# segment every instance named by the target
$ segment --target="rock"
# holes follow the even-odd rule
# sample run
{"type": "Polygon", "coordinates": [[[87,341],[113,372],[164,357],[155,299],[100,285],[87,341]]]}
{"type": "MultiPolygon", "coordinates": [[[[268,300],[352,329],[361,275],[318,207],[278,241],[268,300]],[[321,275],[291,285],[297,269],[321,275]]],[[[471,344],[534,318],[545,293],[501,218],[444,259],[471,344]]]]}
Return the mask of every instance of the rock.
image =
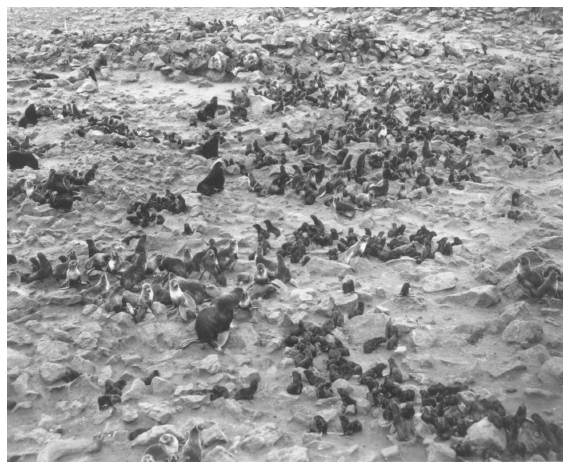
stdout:
{"type": "Polygon", "coordinates": [[[195,362],[195,365],[199,370],[204,371],[212,375],[220,372],[222,368],[217,354],[211,354],[199,362],[195,362]]]}
{"type": "Polygon", "coordinates": [[[97,91],[98,91],[98,86],[96,82],[91,79],[86,79],[83,83],[76,91],[78,93],[93,93],[97,91]]]}
{"type": "Polygon", "coordinates": [[[558,381],[562,386],[563,380],[563,359],[560,357],[552,357],[543,364],[539,373],[538,377],[543,383],[547,383],[550,381],[545,377],[551,377],[558,381]]]}
{"type": "Polygon", "coordinates": [[[52,384],[60,380],[65,374],[67,369],[65,366],[55,363],[49,362],[45,362],[40,368],[40,376],[46,384],[52,384]]]}
{"type": "Polygon", "coordinates": [[[217,443],[225,444],[229,441],[221,429],[218,424],[213,425],[213,426],[203,430],[201,434],[204,446],[207,447],[217,443]]]}
{"type": "Polygon", "coordinates": [[[130,399],[139,399],[148,393],[147,387],[144,382],[140,379],[135,379],[127,391],[123,392],[122,397],[122,402],[126,402],[130,399]]]}
{"type": "MultiPolygon", "coordinates": [[[[147,403],[139,402],[139,406],[141,409],[150,419],[155,421],[162,425],[166,424],[172,417],[175,412],[174,408],[170,404],[166,402],[160,403],[153,403],[151,404],[147,403]]],[[[184,396],[187,397],[194,397],[192,396],[184,396]]]]}
{"type": "Polygon", "coordinates": [[[435,346],[438,342],[439,338],[437,333],[435,331],[427,329],[415,329],[410,333],[410,337],[414,346],[421,348],[429,348],[435,346]]]}
{"type": "Polygon", "coordinates": [[[464,441],[470,443],[475,446],[502,451],[506,450],[507,443],[505,431],[503,429],[499,430],[489,421],[487,417],[484,418],[470,426],[464,441]]]}
{"type": "Polygon", "coordinates": [[[525,396],[536,398],[553,399],[557,397],[558,397],[555,393],[545,390],[541,388],[525,388],[523,392],[525,396]]]}
{"type": "Polygon", "coordinates": [[[180,397],[180,400],[184,405],[193,409],[197,409],[205,405],[209,404],[210,400],[209,395],[186,395],[180,397]]]}
{"type": "Polygon", "coordinates": [[[486,308],[490,307],[496,304],[500,301],[500,292],[498,288],[494,286],[485,286],[475,287],[467,291],[447,296],[436,301],[441,304],[450,303],[466,306],[486,308]]]}
{"type": "Polygon", "coordinates": [[[541,365],[545,363],[550,357],[548,350],[543,345],[539,344],[522,351],[518,354],[518,358],[523,362],[527,362],[534,365],[541,365]]]}
{"type": "Polygon", "coordinates": [[[451,448],[447,445],[443,443],[432,442],[428,445],[427,449],[428,457],[428,462],[456,462],[456,452],[451,448]]]}
{"type": "Polygon", "coordinates": [[[98,339],[95,335],[88,331],[84,331],[78,336],[75,342],[79,347],[84,349],[93,350],[97,349],[98,339]]]}
{"type": "Polygon", "coordinates": [[[65,306],[71,306],[81,302],[83,297],[70,288],[69,290],[57,290],[49,292],[45,296],[45,300],[46,304],[60,305],[65,306]]]}
{"type": "Polygon", "coordinates": [[[9,348],[7,348],[7,369],[10,370],[16,368],[22,369],[27,367],[30,363],[31,359],[22,353],[9,348]]]}
{"type": "Polygon", "coordinates": [[[332,296],[334,302],[334,306],[339,309],[343,313],[348,314],[356,308],[358,300],[358,295],[355,293],[345,294],[340,292],[332,296]]]}
{"type": "Polygon", "coordinates": [[[287,448],[276,449],[267,454],[265,461],[269,462],[309,462],[309,457],[307,448],[299,446],[295,446],[287,448]]]}
{"type": "Polygon", "coordinates": [[[37,345],[36,353],[44,359],[49,361],[56,362],[70,359],[70,348],[68,344],[62,342],[56,341],[51,341],[41,340],[37,345]]]}
{"type": "Polygon", "coordinates": [[[245,365],[241,367],[238,373],[238,377],[241,383],[248,386],[250,382],[255,379],[260,380],[261,378],[258,370],[254,368],[251,368],[245,365]]]}
{"type": "MultiPolygon", "coordinates": [[[[184,55],[189,48],[189,44],[186,41],[182,40],[175,40],[177,41],[173,41],[170,45],[170,50],[175,53],[184,55]]],[[[227,61],[227,56],[226,59],[227,61]]]]}
{"type": "Polygon", "coordinates": [[[529,320],[533,319],[532,312],[527,302],[522,301],[515,303],[511,304],[505,307],[500,317],[503,321],[507,324],[511,323],[514,319],[523,320],[529,320]]]}
{"type": "Polygon", "coordinates": [[[356,316],[346,321],[343,329],[345,333],[350,339],[350,343],[361,346],[365,341],[375,337],[384,336],[386,323],[388,322],[388,317],[384,314],[367,314],[365,315],[356,316]]]}
{"type": "Polygon", "coordinates": [[[543,331],[541,326],[535,321],[514,320],[507,326],[502,335],[502,340],[507,343],[514,342],[520,343],[525,342],[533,343],[542,341],[543,331]]]}
{"type": "Polygon", "coordinates": [[[534,244],[535,246],[542,247],[548,249],[562,249],[563,247],[563,237],[561,236],[554,236],[550,237],[547,237],[543,238],[535,243],[534,244]]]}
{"type": "Polygon", "coordinates": [[[131,423],[137,420],[138,416],[138,412],[134,409],[129,407],[122,407],[121,410],[121,418],[124,422],[129,423],[131,423]]]}
{"type": "Polygon", "coordinates": [[[283,433],[277,430],[275,423],[268,423],[257,427],[247,432],[239,446],[241,450],[253,453],[267,447],[274,446],[283,437],[283,433]]]}
{"type": "Polygon", "coordinates": [[[203,462],[234,462],[236,461],[233,455],[227,450],[221,446],[217,446],[211,451],[205,455],[202,459],[203,462]]]}
{"type": "Polygon", "coordinates": [[[260,338],[256,331],[253,325],[249,323],[243,323],[236,327],[232,329],[227,343],[227,347],[231,349],[235,348],[240,349],[244,349],[255,345],[259,343],[260,338]]]}
{"type": "Polygon", "coordinates": [[[169,395],[173,393],[176,388],[175,384],[169,381],[159,377],[154,377],[152,380],[151,385],[154,395],[163,394],[167,394],[169,395]]]}
{"type": "Polygon", "coordinates": [[[259,95],[250,96],[251,102],[251,113],[253,117],[258,117],[262,115],[271,110],[274,103],[276,102],[269,99],[259,95]]]}
{"type": "Polygon", "coordinates": [[[428,276],[424,279],[424,283],[422,287],[424,292],[435,292],[450,289],[455,287],[457,280],[455,276],[452,272],[445,272],[432,275],[428,276]]]}
{"type": "Polygon", "coordinates": [[[401,456],[399,450],[399,446],[397,445],[394,445],[383,448],[380,452],[380,455],[383,459],[385,461],[401,461],[401,456]]]}

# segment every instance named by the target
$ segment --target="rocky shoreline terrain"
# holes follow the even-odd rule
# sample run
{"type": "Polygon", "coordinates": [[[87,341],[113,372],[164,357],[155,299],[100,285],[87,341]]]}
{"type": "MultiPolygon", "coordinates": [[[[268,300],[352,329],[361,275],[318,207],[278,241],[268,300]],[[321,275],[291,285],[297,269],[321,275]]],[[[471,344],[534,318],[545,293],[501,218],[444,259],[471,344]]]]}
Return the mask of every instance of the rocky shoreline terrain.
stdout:
{"type": "Polygon", "coordinates": [[[8,458],[14,461],[140,461],[153,444],[164,452],[171,434],[175,455],[199,432],[202,461],[562,461],[563,357],[562,273],[563,227],[562,9],[543,8],[242,8],[12,8],[8,10],[8,283],[7,288],[8,458]],[[193,315],[214,307],[238,286],[248,290],[251,308],[236,308],[223,354],[206,344],[179,345],[195,335],[193,315]],[[143,263],[153,297],[148,308],[140,306],[141,290],[125,291],[114,312],[108,291],[123,290],[126,275],[110,266],[111,254],[143,263]],[[178,264],[192,285],[172,314],[168,276],[178,264]],[[207,195],[196,186],[212,171],[224,172],[224,187],[207,195]],[[269,284],[257,281],[259,259],[278,278],[269,284]],[[522,270],[527,259],[539,284],[522,270]],[[281,233],[263,233],[268,219],[281,233]],[[38,277],[46,261],[51,265],[49,275],[38,277]],[[75,261],[81,277],[72,276],[75,261]]]}

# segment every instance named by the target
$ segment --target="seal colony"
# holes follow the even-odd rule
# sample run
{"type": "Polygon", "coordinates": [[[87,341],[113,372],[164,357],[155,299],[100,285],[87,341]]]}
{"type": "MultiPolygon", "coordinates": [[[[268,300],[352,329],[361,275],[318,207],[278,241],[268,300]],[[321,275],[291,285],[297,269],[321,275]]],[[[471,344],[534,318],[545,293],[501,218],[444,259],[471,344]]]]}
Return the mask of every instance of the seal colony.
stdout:
{"type": "MultiPolygon", "coordinates": [[[[555,238],[538,247],[529,238],[557,231],[557,209],[545,205],[527,185],[528,177],[562,169],[562,140],[551,139],[555,113],[562,101],[561,83],[547,72],[560,66],[520,62],[505,70],[497,66],[496,47],[485,44],[465,54],[440,38],[421,43],[379,35],[374,22],[331,14],[316,19],[300,60],[281,55],[294,31],[287,29],[283,45],[267,43],[263,53],[235,47],[251,31],[240,22],[180,20],[168,13],[159,20],[175,26],[176,43],[184,36],[200,43],[202,57],[178,53],[171,43],[165,66],[151,74],[167,76],[181,70],[173,64],[211,57],[210,70],[228,66],[226,78],[257,75],[227,90],[214,84],[212,90],[189,92],[176,124],[151,122],[132,112],[132,96],[108,100],[108,63],[118,59],[118,38],[66,35],[92,62],[75,69],[101,90],[91,99],[49,91],[70,71],[68,62],[32,71],[34,83],[18,120],[9,114],[8,161],[8,197],[9,243],[9,346],[20,364],[8,372],[8,418],[40,409],[36,387],[57,396],[56,410],[67,418],[40,428],[63,434],[73,431],[71,408],[81,416],[115,430],[100,437],[53,446],[48,461],[68,454],[104,452],[126,434],[131,442],[123,457],[144,462],[193,462],[237,459],[264,435],[283,430],[265,417],[267,406],[297,428],[293,444],[303,450],[300,460],[314,459],[316,445],[341,451],[373,438],[377,461],[392,457],[385,449],[396,445],[398,457],[406,459],[406,445],[424,439],[426,454],[458,461],[530,461],[563,460],[562,421],[551,412],[535,413],[537,395],[556,397],[550,375],[561,346],[541,337],[554,324],[563,299],[563,271],[555,238]],[[441,325],[471,313],[489,298],[457,299],[427,288],[427,278],[444,270],[457,274],[450,289],[476,275],[490,296],[502,297],[506,310],[495,323],[441,325]],[[521,349],[513,370],[485,354],[492,334],[513,332],[512,324],[533,330],[515,345],[521,349]],[[499,231],[523,230],[497,267],[489,263],[498,248],[484,231],[475,229],[482,217],[499,231]],[[426,354],[455,349],[480,365],[475,374],[441,373],[439,362],[458,364],[426,354]],[[537,381],[517,396],[518,374],[534,368],[543,364],[537,381]],[[551,122],[548,131],[531,131],[526,127],[532,115],[551,122]],[[189,407],[205,413],[182,426],[178,418],[189,407]],[[46,142],[41,133],[65,126],[66,134],[46,142]],[[440,62],[428,78],[420,74],[435,57],[440,62]],[[530,232],[538,211],[544,212],[539,231],[530,232]],[[28,368],[24,364],[30,345],[38,350],[28,368]],[[474,437],[479,431],[493,435],[493,445],[474,437]],[[77,356],[64,358],[69,343],[78,348],[77,356]],[[262,422],[248,427],[250,411],[262,422]],[[503,394],[500,382],[505,375],[510,386],[503,394]],[[30,374],[36,365],[41,383],[30,374]],[[103,53],[94,44],[108,44],[103,53]]],[[[291,10],[275,8],[262,11],[257,22],[290,25],[291,10]]],[[[124,32],[124,37],[149,40],[155,28],[144,25],[124,32]]],[[[20,67],[22,57],[9,56],[10,64],[20,67]]],[[[11,460],[31,457],[18,449],[11,460]]],[[[364,444],[355,457],[370,457],[364,444]]],[[[532,8],[525,22],[541,13],[532,8]]]]}

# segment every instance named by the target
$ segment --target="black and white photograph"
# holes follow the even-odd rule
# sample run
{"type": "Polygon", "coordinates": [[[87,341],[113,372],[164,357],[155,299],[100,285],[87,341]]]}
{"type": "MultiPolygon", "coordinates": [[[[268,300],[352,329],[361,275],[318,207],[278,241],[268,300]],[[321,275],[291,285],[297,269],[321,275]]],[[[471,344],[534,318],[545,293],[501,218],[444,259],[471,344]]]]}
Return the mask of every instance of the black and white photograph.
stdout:
{"type": "Polygon", "coordinates": [[[315,463],[563,462],[563,7],[430,5],[270,6],[264,3],[72,2],[10,2],[6,5],[7,102],[7,403],[7,462],[117,462],[315,463]]]}

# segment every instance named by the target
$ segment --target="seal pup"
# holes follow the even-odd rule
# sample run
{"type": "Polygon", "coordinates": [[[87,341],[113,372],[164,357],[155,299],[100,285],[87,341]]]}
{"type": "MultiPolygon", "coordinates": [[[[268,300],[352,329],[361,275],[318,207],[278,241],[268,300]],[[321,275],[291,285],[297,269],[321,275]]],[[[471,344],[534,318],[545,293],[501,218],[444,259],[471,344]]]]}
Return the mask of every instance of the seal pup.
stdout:
{"type": "Polygon", "coordinates": [[[349,436],[355,433],[362,431],[362,424],[357,420],[350,422],[348,418],[344,415],[340,415],[339,417],[343,431],[343,436],[349,436]]]}
{"type": "Polygon", "coordinates": [[[178,282],[172,278],[169,283],[169,290],[172,303],[173,307],[168,310],[167,314],[172,311],[177,310],[181,317],[184,321],[188,321],[188,315],[187,311],[191,312],[193,316],[195,315],[196,305],[193,298],[187,293],[183,292],[180,288],[178,282]]]}
{"type": "Polygon", "coordinates": [[[170,434],[164,434],[159,438],[159,443],[148,447],[145,452],[141,461],[144,462],[165,462],[169,461],[170,457],[178,452],[179,443],[176,437],[170,434]]]}
{"type": "Polygon", "coordinates": [[[121,284],[116,284],[111,290],[105,302],[104,307],[107,312],[112,313],[119,313],[122,309],[123,290],[121,284]]]}
{"type": "Polygon", "coordinates": [[[240,388],[236,393],[234,397],[235,400],[247,400],[251,401],[253,398],[258,388],[259,378],[255,378],[251,380],[251,381],[249,386],[244,388],[240,388]]]}
{"type": "Polygon", "coordinates": [[[256,267],[256,272],[255,270],[253,281],[254,279],[254,284],[262,285],[262,286],[267,284],[269,283],[269,279],[267,274],[267,270],[263,264],[259,263],[258,263],[256,267]]]}
{"type": "Polygon", "coordinates": [[[57,264],[53,269],[53,273],[54,277],[58,280],[63,280],[66,278],[69,262],[72,260],[78,261],[77,255],[75,250],[71,250],[68,254],[67,258],[63,257],[58,258],[62,261],[61,264],[57,264]]]}
{"type": "Polygon", "coordinates": [[[214,194],[214,193],[223,191],[224,189],[225,178],[223,170],[223,163],[221,160],[217,160],[212,166],[207,176],[198,184],[197,188],[197,192],[208,197],[214,194]]]}
{"type": "Polygon", "coordinates": [[[132,316],[135,323],[136,324],[140,323],[144,318],[148,309],[153,313],[152,307],[154,298],[154,294],[152,288],[149,283],[144,283],[141,288],[141,292],[137,302],[134,309],[130,303],[127,303],[127,312],[132,316]]]}
{"type": "Polygon", "coordinates": [[[147,260],[145,274],[148,276],[152,276],[161,263],[165,256],[157,253],[154,256],[147,260]]]}
{"type": "Polygon", "coordinates": [[[335,209],[335,211],[341,215],[351,219],[355,217],[357,208],[347,203],[343,202],[339,196],[335,196],[333,199],[332,204],[335,209]]]}
{"type": "Polygon", "coordinates": [[[81,294],[83,302],[87,304],[93,304],[105,295],[109,291],[110,285],[106,274],[104,273],[102,274],[97,284],[90,288],[85,290],[81,294]]]}
{"type": "Polygon", "coordinates": [[[529,259],[525,256],[523,256],[519,259],[516,274],[517,281],[523,290],[527,292],[532,296],[536,295],[536,291],[543,283],[543,279],[539,272],[531,269],[529,259]]]}
{"type": "Polygon", "coordinates": [[[53,269],[51,263],[47,259],[44,254],[40,252],[36,255],[39,266],[40,267],[31,274],[21,274],[21,280],[25,283],[30,283],[37,280],[43,280],[47,278],[53,274],[53,269]]]}
{"type": "Polygon", "coordinates": [[[200,264],[200,275],[198,279],[200,281],[205,272],[209,273],[219,282],[221,271],[215,252],[211,249],[208,249],[202,260],[200,264]]]}
{"type": "Polygon", "coordinates": [[[318,415],[316,415],[313,419],[309,426],[309,433],[320,433],[322,437],[322,435],[327,435],[328,425],[326,421],[322,416],[318,415]]]}
{"type": "Polygon", "coordinates": [[[238,245],[237,240],[231,238],[229,246],[225,248],[220,250],[217,255],[217,260],[221,270],[227,269],[231,271],[233,268],[237,259],[238,249],[238,245]]]}
{"type": "Polygon", "coordinates": [[[274,226],[270,220],[264,220],[264,222],[267,228],[267,232],[274,234],[277,239],[280,236],[281,232],[278,228],[274,226]]]}
{"type": "Polygon", "coordinates": [[[186,442],[182,450],[181,462],[201,462],[201,455],[202,451],[201,442],[201,434],[200,429],[195,425],[190,431],[186,442]]]}
{"type": "Polygon", "coordinates": [[[110,255],[110,259],[108,263],[106,268],[107,272],[111,273],[114,275],[122,275],[131,265],[131,263],[125,260],[121,260],[118,253],[116,251],[112,251],[110,255]]]}
{"type": "Polygon", "coordinates": [[[277,254],[277,272],[275,278],[286,284],[289,282],[297,287],[297,282],[291,279],[291,274],[289,269],[286,264],[285,259],[279,254],[277,254]]]}
{"type": "Polygon", "coordinates": [[[230,327],[233,320],[234,310],[238,306],[243,309],[248,309],[251,305],[251,300],[246,290],[240,287],[236,287],[233,291],[223,294],[212,301],[211,306],[205,308],[200,311],[194,325],[195,330],[197,335],[197,339],[187,339],[180,344],[180,348],[185,348],[192,343],[198,342],[208,344],[217,351],[223,353],[222,348],[225,344],[229,336],[230,327]]]}
{"type": "Polygon", "coordinates": [[[363,254],[366,249],[367,244],[369,237],[367,234],[361,236],[359,240],[346,251],[345,252],[344,263],[352,266],[357,264],[359,260],[361,255],[363,254]],[[353,264],[350,264],[351,260],[354,260],[353,264]]]}
{"type": "Polygon", "coordinates": [[[146,264],[146,252],[141,252],[143,253],[138,254],[134,261],[125,271],[122,275],[120,281],[121,286],[127,290],[138,291],[141,287],[137,285],[145,278],[146,264]]]}
{"type": "Polygon", "coordinates": [[[541,300],[545,295],[550,294],[555,297],[558,293],[558,273],[552,269],[540,287],[536,291],[536,296],[541,300]]]}
{"type": "Polygon", "coordinates": [[[83,285],[91,284],[88,282],[84,283],[81,279],[81,274],[78,268],[78,262],[74,260],[70,260],[68,266],[66,277],[66,281],[60,286],[60,289],[68,289],[72,287],[77,288],[83,285]]]}

